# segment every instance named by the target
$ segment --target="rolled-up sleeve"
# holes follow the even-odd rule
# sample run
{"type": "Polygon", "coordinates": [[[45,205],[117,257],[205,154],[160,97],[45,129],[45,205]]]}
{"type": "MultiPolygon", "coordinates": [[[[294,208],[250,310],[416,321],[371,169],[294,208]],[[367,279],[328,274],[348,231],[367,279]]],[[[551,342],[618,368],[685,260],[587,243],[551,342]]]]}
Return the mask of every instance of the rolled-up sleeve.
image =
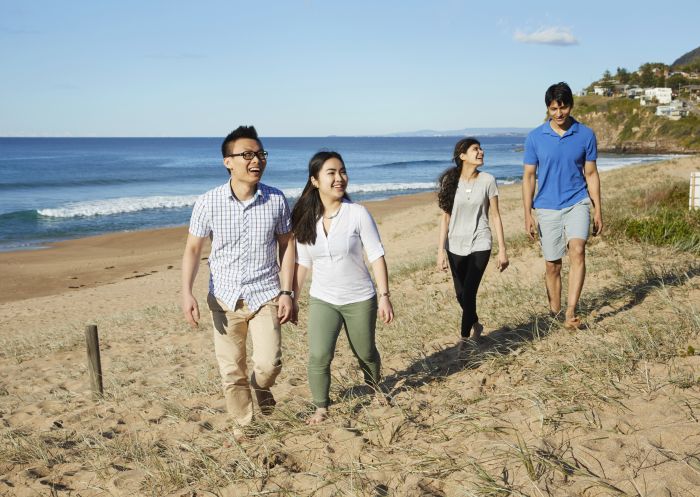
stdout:
{"type": "Polygon", "coordinates": [[[300,243],[297,240],[296,245],[296,263],[307,268],[311,268],[313,264],[309,245],[300,243]]]}
{"type": "Polygon", "coordinates": [[[360,231],[360,237],[367,256],[368,261],[371,263],[381,257],[385,254],[381,241],[377,227],[372,217],[365,207],[359,206],[358,212],[360,231]]]}

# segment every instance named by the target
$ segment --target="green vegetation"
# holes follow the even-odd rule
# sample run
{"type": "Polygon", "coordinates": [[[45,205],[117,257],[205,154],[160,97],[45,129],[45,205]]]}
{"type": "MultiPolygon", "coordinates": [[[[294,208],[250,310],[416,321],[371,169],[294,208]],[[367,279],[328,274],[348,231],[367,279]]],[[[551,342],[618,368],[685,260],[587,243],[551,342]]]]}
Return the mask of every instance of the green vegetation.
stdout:
{"type": "Polygon", "coordinates": [[[666,140],[673,143],[675,150],[700,150],[700,118],[696,115],[691,115],[675,121],[655,115],[654,107],[642,107],[637,100],[589,95],[581,97],[575,97],[575,116],[581,121],[596,129],[596,121],[603,120],[605,124],[621,129],[615,140],[615,145],[622,146],[627,142],[658,140],[666,140]],[[602,116],[594,116],[595,112],[602,116]]]}
{"type": "Polygon", "coordinates": [[[700,61],[695,61],[687,64],[672,67],[662,63],[646,63],[641,65],[637,71],[630,72],[626,68],[618,67],[614,75],[610,70],[606,70],[600,79],[590,84],[587,90],[592,91],[594,86],[600,86],[611,89],[617,84],[637,86],[645,88],[654,87],[669,87],[677,89],[690,84],[700,84],[700,79],[686,76],[678,73],[683,72],[692,74],[700,72],[700,61]],[[669,74],[673,72],[677,74],[669,74]]]}
{"type": "Polygon", "coordinates": [[[700,149],[700,118],[696,115],[692,115],[676,121],[672,121],[661,118],[656,119],[664,119],[659,129],[659,133],[676,139],[686,147],[700,149]]]}
{"type": "Polygon", "coordinates": [[[609,223],[613,236],[626,238],[659,246],[669,246],[679,250],[700,254],[700,210],[689,211],[688,206],[688,186],[685,181],[663,185],[647,192],[631,191],[625,197],[613,202],[609,218],[609,223]]]}
{"type": "Polygon", "coordinates": [[[623,115],[638,111],[642,112],[646,112],[653,116],[652,110],[645,108],[641,108],[638,101],[632,99],[622,98],[611,98],[602,96],[588,95],[590,96],[575,97],[575,102],[576,114],[595,112],[601,112],[618,114],[623,115]]]}

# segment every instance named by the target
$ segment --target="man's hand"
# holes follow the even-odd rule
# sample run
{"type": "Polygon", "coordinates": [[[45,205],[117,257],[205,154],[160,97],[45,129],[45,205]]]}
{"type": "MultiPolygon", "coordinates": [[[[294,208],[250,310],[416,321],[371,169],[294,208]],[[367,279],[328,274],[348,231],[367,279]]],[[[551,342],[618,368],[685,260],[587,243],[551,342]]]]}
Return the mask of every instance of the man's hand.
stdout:
{"type": "Polygon", "coordinates": [[[594,222],[594,226],[593,235],[596,236],[600,235],[602,233],[604,226],[602,218],[602,214],[599,209],[595,209],[594,212],[593,220],[594,222]]]}
{"type": "Polygon", "coordinates": [[[535,239],[535,234],[536,224],[534,219],[531,213],[525,213],[525,230],[531,240],[534,241],[535,239]]]}
{"type": "Polygon", "coordinates": [[[293,304],[292,299],[290,295],[283,294],[278,297],[278,317],[281,325],[287,322],[292,318],[293,314],[293,304]]]}
{"type": "Polygon", "coordinates": [[[195,297],[191,294],[184,294],[182,301],[182,308],[185,319],[193,328],[196,328],[200,319],[200,315],[199,310],[198,303],[195,297]]]}

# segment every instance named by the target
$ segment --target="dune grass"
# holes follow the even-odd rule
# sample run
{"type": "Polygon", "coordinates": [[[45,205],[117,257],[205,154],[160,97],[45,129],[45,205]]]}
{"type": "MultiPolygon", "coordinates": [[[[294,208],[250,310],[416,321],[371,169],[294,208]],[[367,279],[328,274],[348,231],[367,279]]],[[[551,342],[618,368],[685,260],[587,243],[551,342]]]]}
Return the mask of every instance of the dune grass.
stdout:
{"type": "Polygon", "coordinates": [[[606,210],[614,237],[606,243],[591,243],[588,282],[580,304],[586,326],[572,333],[547,314],[541,278],[525,277],[535,251],[523,237],[515,234],[512,267],[502,275],[487,272],[479,298],[479,313],[489,332],[461,354],[456,347],[460,316],[449,275],[434,271],[432,259],[419,260],[392,271],[392,296],[397,315],[395,324],[379,327],[377,337],[383,359],[384,385],[393,402],[384,406],[366,386],[344,337],[340,338],[333,366],[332,417],[321,427],[309,427],[303,422],[312,410],[305,385],[305,325],[307,300],[302,300],[301,324],[284,328],[284,367],[276,388],[285,392],[272,416],[256,418],[243,442],[235,441],[227,423],[208,329],[193,331],[183,324],[176,306],[151,307],[111,316],[98,323],[105,348],[106,398],[96,404],[74,386],[86,376],[84,366],[50,370],[56,381],[38,389],[17,383],[55,353],[67,354],[67,361],[82,361],[82,323],[69,323],[44,330],[30,330],[22,337],[2,337],[2,365],[10,374],[0,378],[0,483],[8,493],[22,485],[61,495],[201,495],[428,496],[661,495],[661,485],[674,495],[693,496],[695,474],[700,478],[700,453],[696,437],[700,413],[700,267],[693,246],[648,235],[636,238],[626,230],[634,218],[665,222],[656,213],[680,203],[676,185],[646,191],[636,202],[610,203],[606,210]],[[68,478],[80,471],[79,484],[68,478]],[[659,421],[645,416],[659,411],[659,421]]]}
{"type": "Polygon", "coordinates": [[[700,210],[688,210],[688,184],[684,182],[665,182],[651,189],[643,190],[634,189],[616,198],[609,218],[613,234],[619,237],[623,236],[632,240],[662,246],[666,246],[700,255],[700,210]]]}
{"type": "MultiPolygon", "coordinates": [[[[585,495],[594,489],[601,494],[635,495],[634,485],[606,476],[605,470],[583,455],[575,433],[607,433],[602,411],[625,411],[628,398],[669,388],[688,393],[689,412],[700,413],[697,371],[678,363],[699,345],[700,313],[690,294],[697,291],[700,268],[690,257],[678,266],[648,269],[663,252],[650,249],[648,262],[619,281],[584,296],[581,306],[594,317],[581,332],[572,335],[546,316],[538,283],[512,278],[498,284],[484,283],[481,312],[493,331],[462,358],[454,347],[459,316],[448,277],[436,273],[426,260],[394,274],[396,324],[379,329],[380,346],[385,359],[385,383],[393,398],[393,406],[381,407],[361,385],[361,377],[342,339],[334,365],[332,418],[322,429],[307,427],[302,420],[311,410],[306,398],[287,398],[271,417],[258,419],[251,428],[249,440],[238,444],[226,428],[222,409],[214,405],[220,396],[214,364],[190,370],[195,376],[168,371],[168,382],[144,385],[113,379],[107,399],[89,408],[81,417],[93,420],[81,426],[54,426],[39,434],[6,427],[0,431],[0,460],[37,471],[37,478],[59,484],[61,467],[76,463],[105,483],[121,473],[137,474],[138,485],[129,491],[158,496],[190,487],[225,496],[225,491],[256,495],[559,495],[585,495]],[[650,376],[648,364],[666,364],[668,375],[650,376]],[[140,411],[141,422],[119,420],[135,407],[140,411]],[[425,297],[421,300],[411,299],[411,290],[425,297]]],[[[159,348],[168,337],[162,327],[142,337],[142,352],[132,351],[115,363],[114,376],[135,377],[188,359],[181,347],[159,348]]],[[[107,340],[137,339],[134,330],[162,323],[174,309],[150,310],[114,318],[119,325],[107,340]]],[[[285,330],[287,370],[281,381],[303,375],[304,325],[285,330]]],[[[682,449],[675,452],[676,464],[687,465],[698,454],[682,449]]],[[[25,359],[47,354],[40,341],[35,350],[13,349],[25,359]]],[[[66,413],[85,403],[79,399],[66,399],[66,413]]],[[[173,322],[176,337],[192,333],[173,322]]]]}

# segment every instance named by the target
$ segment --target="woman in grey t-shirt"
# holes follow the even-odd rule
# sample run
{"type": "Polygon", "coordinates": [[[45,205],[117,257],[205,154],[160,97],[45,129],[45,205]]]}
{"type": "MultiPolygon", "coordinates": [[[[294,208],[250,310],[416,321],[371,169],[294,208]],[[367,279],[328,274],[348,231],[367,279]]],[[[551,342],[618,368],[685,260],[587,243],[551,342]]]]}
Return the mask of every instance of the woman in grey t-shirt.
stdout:
{"type": "Polygon", "coordinates": [[[474,338],[479,338],[483,329],[476,311],[476,296],[480,282],[490,257],[492,242],[492,236],[489,224],[489,214],[493,221],[499,246],[498,259],[498,267],[501,272],[509,265],[505,244],[503,229],[498,204],[498,191],[495,179],[492,175],[478,170],[483,164],[484,152],[476,138],[466,138],[459,141],[455,146],[453,158],[456,165],[444,171],[439,180],[438,203],[443,212],[440,221],[437,265],[439,270],[447,272],[448,264],[452,274],[457,298],[463,311],[461,326],[461,337],[463,341],[469,337],[471,331],[474,338]]]}

